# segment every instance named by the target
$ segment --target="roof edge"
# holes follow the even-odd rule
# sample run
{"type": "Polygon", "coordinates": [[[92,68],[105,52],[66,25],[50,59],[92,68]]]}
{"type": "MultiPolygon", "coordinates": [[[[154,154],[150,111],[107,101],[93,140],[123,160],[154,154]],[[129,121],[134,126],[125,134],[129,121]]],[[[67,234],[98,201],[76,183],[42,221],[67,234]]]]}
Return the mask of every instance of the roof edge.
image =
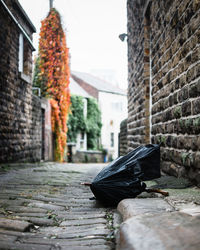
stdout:
{"type": "Polygon", "coordinates": [[[124,96],[127,96],[127,94],[123,93],[125,94],[117,92],[112,91],[114,92],[110,91],[102,90],[97,90],[100,92],[111,93],[112,94],[124,96]]]}
{"type": "Polygon", "coordinates": [[[25,11],[21,5],[18,0],[14,0],[16,1],[14,2],[20,11],[27,21],[33,32],[36,33],[36,29],[32,22],[25,11]]]}
{"type": "Polygon", "coordinates": [[[71,71],[73,72],[71,74],[76,78],[77,78],[87,84],[95,89],[99,92],[102,92],[115,94],[123,96],[127,96],[127,90],[121,89],[117,86],[113,85],[105,80],[100,78],[99,77],[86,72],[71,71]],[[104,90],[104,88],[98,87],[95,86],[91,84],[80,76],[76,74],[80,74],[78,73],[88,75],[94,78],[103,83],[109,84],[114,87],[116,87],[119,89],[115,91],[109,90],[104,90]]]}

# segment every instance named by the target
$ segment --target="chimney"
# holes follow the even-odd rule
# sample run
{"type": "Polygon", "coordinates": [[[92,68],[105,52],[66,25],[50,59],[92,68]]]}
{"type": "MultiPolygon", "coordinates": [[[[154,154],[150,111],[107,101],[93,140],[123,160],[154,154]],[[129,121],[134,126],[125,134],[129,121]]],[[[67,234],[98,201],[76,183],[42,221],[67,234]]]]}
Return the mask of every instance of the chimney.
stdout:
{"type": "Polygon", "coordinates": [[[53,7],[53,0],[49,0],[50,7],[50,11],[53,7]]]}

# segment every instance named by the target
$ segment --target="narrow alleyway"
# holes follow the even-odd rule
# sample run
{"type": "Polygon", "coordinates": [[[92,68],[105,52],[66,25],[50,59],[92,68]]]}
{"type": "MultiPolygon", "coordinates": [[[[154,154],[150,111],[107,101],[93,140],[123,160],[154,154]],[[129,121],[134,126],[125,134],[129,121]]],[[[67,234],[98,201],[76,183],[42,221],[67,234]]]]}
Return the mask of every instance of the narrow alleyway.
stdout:
{"type": "Polygon", "coordinates": [[[70,249],[74,250],[85,249],[97,249],[101,250],[108,249],[114,249],[113,236],[113,218],[114,210],[110,209],[104,208],[94,200],[89,200],[93,195],[88,187],[79,184],[82,182],[87,182],[92,180],[102,167],[102,165],[95,164],[91,165],[82,164],[66,164],[44,163],[39,166],[36,164],[23,164],[24,167],[17,165],[8,170],[7,167],[1,168],[0,181],[0,249],[16,249],[25,250],[35,249],[39,250],[48,249],[70,249]]]}

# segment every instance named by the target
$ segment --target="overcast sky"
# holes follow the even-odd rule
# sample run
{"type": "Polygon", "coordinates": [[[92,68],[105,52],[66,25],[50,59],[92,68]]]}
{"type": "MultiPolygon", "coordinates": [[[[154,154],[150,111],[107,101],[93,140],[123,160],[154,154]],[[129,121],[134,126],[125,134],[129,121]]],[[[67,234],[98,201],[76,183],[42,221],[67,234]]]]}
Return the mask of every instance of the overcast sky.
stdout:
{"type": "MultiPolygon", "coordinates": [[[[107,81],[109,76],[113,74],[112,82],[114,81],[118,83],[120,87],[125,88],[127,87],[127,46],[126,42],[121,42],[118,36],[122,33],[126,33],[127,28],[126,13],[126,0],[54,0],[54,7],[58,10],[62,17],[63,27],[66,32],[67,41],[67,45],[70,49],[71,59],[71,66],[72,70],[81,71],[101,75],[107,75],[107,81]]],[[[38,37],[42,20],[45,18],[49,10],[49,0],[19,0],[19,1],[38,31],[34,36],[34,44],[37,50],[38,48],[38,37]]]]}

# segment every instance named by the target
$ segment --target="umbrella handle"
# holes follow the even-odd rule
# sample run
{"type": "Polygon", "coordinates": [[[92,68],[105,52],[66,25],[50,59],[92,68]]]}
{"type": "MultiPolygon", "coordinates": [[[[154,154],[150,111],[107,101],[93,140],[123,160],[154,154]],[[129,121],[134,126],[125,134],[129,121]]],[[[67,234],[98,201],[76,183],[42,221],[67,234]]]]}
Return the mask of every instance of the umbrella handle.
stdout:
{"type": "Polygon", "coordinates": [[[84,182],[82,183],[81,184],[81,185],[90,186],[91,184],[92,183],[84,182]]]}
{"type": "Polygon", "coordinates": [[[162,194],[164,196],[169,196],[169,193],[165,191],[159,189],[153,188],[149,188],[144,190],[149,193],[153,192],[162,194]]]}

